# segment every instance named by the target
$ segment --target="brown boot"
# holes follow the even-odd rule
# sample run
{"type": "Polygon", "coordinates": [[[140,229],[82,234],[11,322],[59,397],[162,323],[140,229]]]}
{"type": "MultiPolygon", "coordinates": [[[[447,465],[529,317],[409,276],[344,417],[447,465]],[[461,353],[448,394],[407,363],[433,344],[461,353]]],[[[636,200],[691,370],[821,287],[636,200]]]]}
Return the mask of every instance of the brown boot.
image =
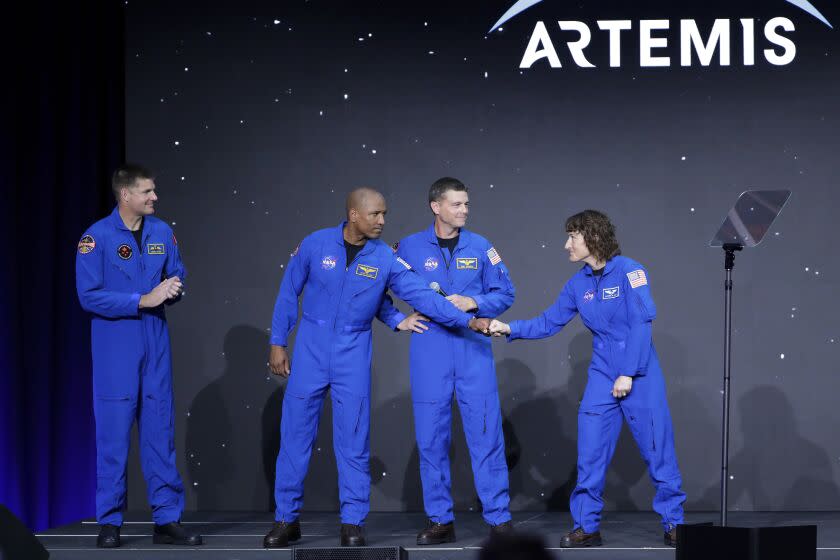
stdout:
{"type": "Polygon", "coordinates": [[[438,523],[428,520],[426,528],[417,535],[417,545],[434,545],[446,543],[452,543],[456,541],[454,526],[454,522],[443,524],[438,523]]]}
{"type": "Polygon", "coordinates": [[[560,543],[560,548],[574,548],[598,546],[602,546],[602,539],[599,531],[592,533],[587,533],[580,527],[563,536],[560,543]]]}

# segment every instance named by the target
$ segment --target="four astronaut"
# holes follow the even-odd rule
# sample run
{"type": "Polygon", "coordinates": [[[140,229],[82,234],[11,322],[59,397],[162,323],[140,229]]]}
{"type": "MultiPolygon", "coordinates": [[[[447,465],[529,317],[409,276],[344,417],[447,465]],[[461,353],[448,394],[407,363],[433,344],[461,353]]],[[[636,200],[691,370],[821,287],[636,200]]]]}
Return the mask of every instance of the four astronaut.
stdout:
{"type": "MultiPolygon", "coordinates": [[[[676,544],[676,525],[683,523],[681,480],[676,458],[663,376],[651,338],[651,323],[656,313],[645,268],[620,254],[611,222],[600,212],[588,211],[571,217],[567,223],[569,260],[585,264],[564,287],[555,303],[537,318],[506,324],[494,319],[513,305],[515,288],[500,255],[487,238],[464,228],[469,210],[468,189],[457,179],[443,178],[433,184],[428,197],[435,223],[389,247],[380,240],[387,210],[383,196],[370,188],[357,189],[348,196],[346,222],[308,235],[293,252],[280,286],[272,319],[270,367],[274,373],[289,378],[284,400],[275,481],[275,523],[262,542],[267,548],[284,547],[301,538],[299,516],[303,500],[303,485],[317,432],[321,406],[329,388],[333,406],[334,448],[338,470],[342,546],[365,546],[364,524],[370,507],[369,437],[372,346],[371,325],[375,317],[393,329],[411,331],[410,360],[411,389],[427,526],[416,536],[419,545],[455,542],[449,454],[453,396],[460,409],[477,492],[491,535],[512,531],[502,421],[490,335],[529,340],[554,335],[578,313],[593,335],[593,356],[578,419],[578,479],[569,504],[574,526],[561,542],[564,547],[597,546],[605,476],[623,421],[628,422],[657,489],[653,508],[661,515],[666,544],[676,544]],[[394,307],[389,290],[417,311],[407,316],[394,307]],[[286,348],[294,326],[298,326],[293,362],[286,348]]],[[[116,170],[113,185],[118,204],[110,216],[89,227],[77,245],[77,289],[81,305],[91,316],[97,455],[97,520],[101,526],[98,547],[118,547],[126,492],[126,465],[132,424],[138,422],[141,459],[155,526],[155,543],[201,545],[201,537],[180,525],[185,493],[175,463],[171,357],[164,305],[177,302],[183,292],[186,273],[172,229],[154,216],[154,177],[144,168],[128,165],[116,170]]]]}

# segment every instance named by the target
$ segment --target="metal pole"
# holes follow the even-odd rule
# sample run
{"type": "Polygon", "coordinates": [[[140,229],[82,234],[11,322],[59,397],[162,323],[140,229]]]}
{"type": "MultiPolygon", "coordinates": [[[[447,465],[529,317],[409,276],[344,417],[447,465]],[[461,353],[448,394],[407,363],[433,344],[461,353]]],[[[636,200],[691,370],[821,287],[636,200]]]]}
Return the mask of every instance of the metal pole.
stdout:
{"type": "Polygon", "coordinates": [[[720,523],[722,527],[727,527],[727,515],[728,503],[727,499],[729,478],[728,471],[729,418],[730,406],[730,395],[731,349],[731,304],[732,290],[731,269],[727,269],[725,284],[725,326],[724,359],[723,399],[722,446],[721,496],[721,506],[720,523]]]}
{"type": "Polygon", "coordinates": [[[723,401],[721,489],[721,504],[720,523],[722,527],[727,527],[728,493],[728,456],[730,412],[730,384],[731,362],[732,314],[732,270],[734,266],[735,252],[743,249],[743,245],[733,244],[724,244],[723,248],[725,252],[725,307],[724,312],[725,318],[724,363],[723,401]]]}

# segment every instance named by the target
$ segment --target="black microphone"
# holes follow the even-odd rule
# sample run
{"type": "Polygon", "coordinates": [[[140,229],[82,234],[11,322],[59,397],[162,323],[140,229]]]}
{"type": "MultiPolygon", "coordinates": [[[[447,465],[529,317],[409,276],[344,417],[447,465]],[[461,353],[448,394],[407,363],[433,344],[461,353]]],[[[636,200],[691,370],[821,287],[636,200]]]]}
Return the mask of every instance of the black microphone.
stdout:
{"type": "Polygon", "coordinates": [[[429,288],[430,288],[437,293],[444,297],[448,297],[448,294],[443,290],[438,282],[433,281],[429,284],[429,288]]]}

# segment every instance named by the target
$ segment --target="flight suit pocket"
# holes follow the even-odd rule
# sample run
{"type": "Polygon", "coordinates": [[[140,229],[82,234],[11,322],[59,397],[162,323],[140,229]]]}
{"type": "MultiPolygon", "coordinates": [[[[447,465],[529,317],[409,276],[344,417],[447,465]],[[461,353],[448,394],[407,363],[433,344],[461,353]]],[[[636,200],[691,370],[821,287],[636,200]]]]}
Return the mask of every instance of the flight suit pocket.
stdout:
{"type": "Polygon", "coordinates": [[[632,409],[626,413],[626,419],[636,442],[643,454],[647,457],[649,453],[653,453],[656,449],[654,424],[652,415],[650,409],[632,409]]]}
{"type": "Polygon", "coordinates": [[[105,395],[97,394],[94,399],[94,412],[96,424],[96,431],[97,447],[101,448],[103,453],[108,456],[118,456],[127,451],[128,439],[134,420],[135,414],[135,404],[130,396],[105,395]]]}
{"type": "Polygon", "coordinates": [[[367,404],[367,399],[349,395],[334,396],[333,395],[333,412],[335,419],[334,430],[339,437],[337,442],[340,447],[350,453],[351,456],[359,456],[365,452],[369,429],[369,408],[367,404]]]}
{"type": "Polygon", "coordinates": [[[442,414],[443,403],[430,401],[414,401],[413,405],[414,409],[415,431],[417,442],[421,450],[428,450],[433,448],[439,435],[438,427],[440,423],[442,414]]]}

